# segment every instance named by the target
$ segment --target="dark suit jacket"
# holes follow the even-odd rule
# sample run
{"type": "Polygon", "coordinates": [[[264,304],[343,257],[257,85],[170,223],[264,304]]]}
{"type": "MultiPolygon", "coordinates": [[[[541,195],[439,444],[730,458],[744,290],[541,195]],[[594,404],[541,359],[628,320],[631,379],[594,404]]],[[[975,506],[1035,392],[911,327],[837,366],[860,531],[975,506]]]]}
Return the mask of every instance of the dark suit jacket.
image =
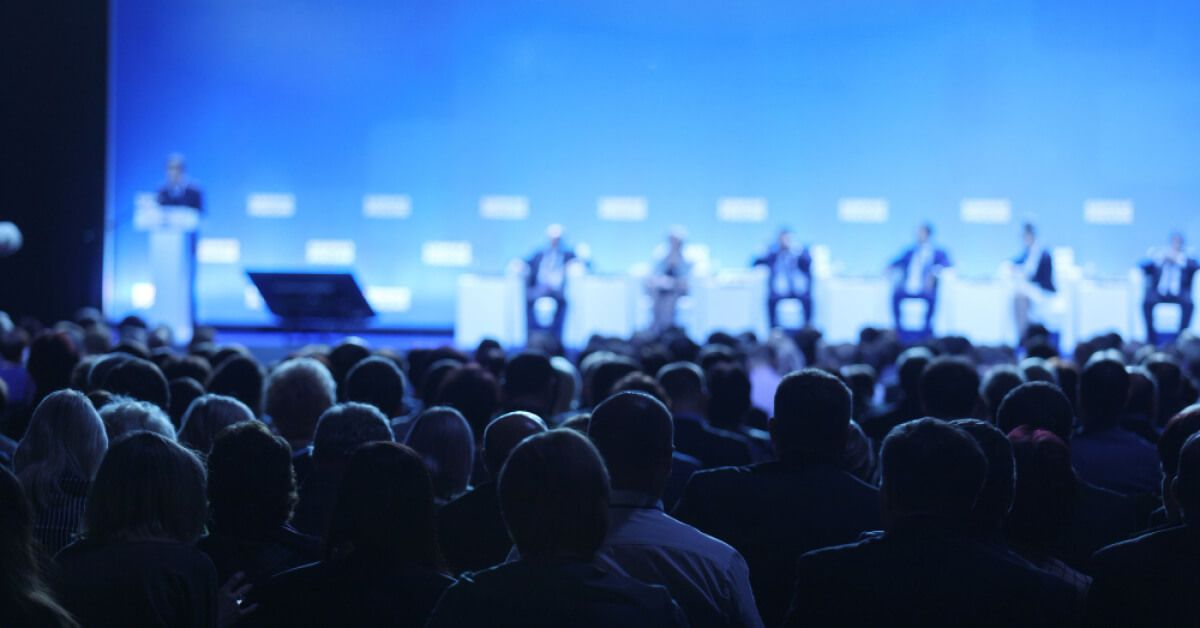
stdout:
{"type": "Polygon", "coordinates": [[[1137,503],[1132,499],[1114,492],[1080,481],[1076,493],[1075,503],[1065,535],[1054,554],[1076,570],[1090,574],[1092,569],[1091,560],[1094,553],[1102,547],[1128,538],[1145,527],[1139,516],[1137,503]]]}
{"type": "Polygon", "coordinates": [[[703,468],[746,465],[751,462],[750,445],[747,438],[741,435],[711,427],[703,417],[687,414],[676,414],[674,422],[674,436],[676,449],[699,460],[703,468]]]}
{"type": "Polygon", "coordinates": [[[845,626],[849,627],[914,626],[940,627],[981,626],[1009,627],[1062,626],[1077,615],[1075,592],[1068,585],[1037,569],[1001,545],[980,540],[965,524],[924,517],[900,521],[887,532],[872,534],[857,543],[817,550],[804,555],[799,561],[794,601],[785,626],[845,626]]]}
{"type": "Polygon", "coordinates": [[[1200,621],[1195,601],[1196,592],[1200,590],[1200,528],[1189,526],[1177,526],[1145,534],[1133,539],[1106,547],[1095,555],[1094,580],[1088,596],[1088,626],[1153,626],[1157,627],[1196,626],[1200,621]]]}
{"type": "MultiPolygon", "coordinates": [[[[917,247],[913,246],[903,252],[889,264],[889,268],[906,273],[913,257],[917,252],[917,247]]],[[[950,267],[952,263],[946,251],[939,247],[934,247],[933,256],[924,272],[933,267],[950,267]]],[[[903,274],[894,287],[897,290],[904,290],[906,278],[903,274]]],[[[937,274],[933,274],[933,283],[932,292],[937,292],[938,280],[937,274]]]]}
{"type": "MultiPolygon", "coordinates": [[[[538,285],[538,274],[541,263],[547,249],[540,249],[525,261],[530,269],[527,278],[527,287],[533,287],[538,285]]],[[[564,247],[561,251],[564,266],[572,261],[576,259],[576,255],[572,249],[564,247]]],[[[564,283],[563,288],[565,288],[566,277],[564,273],[564,283]]]]}
{"type": "Polygon", "coordinates": [[[879,499],[877,490],[846,472],[832,462],[793,460],[698,472],[693,477],[673,514],[679,519],[731,545],[741,553],[748,563],[755,597],[765,626],[777,625],[787,609],[792,592],[797,556],[810,550],[854,541],[865,531],[878,529],[880,525],[879,499]]]}
{"type": "Polygon", "coordinates": [[[203,204],[202,193],[200,188],[189,182],[177,189],[168,184],[160,188],[157,194],[156,198],[158,205],[171,206],[184,206],[193,208],[203,212],[203,204]]]}
{"type": "MultiPolygon", "coordinates": [[[[776,264],[781,251],[778,245],[773,245],[765,254],[753,260],[753,265],[757,266],[760,265],[766,266],[769,272],[768,284],[770,293],[770,287],[774,286],[777,271],[776,264]]],[[[807,280],[807,285],[811,288],[812,283],[811,264],[811,256],[808,247],[803,247],[798,254],[795,255],[796,267],[807,280]]]]}
{"type": "Polygon", "coordinates": [[[589,563],[564,559],[534,564],[526,560],[506,563],[481,572],[465,574],[441,598],[429,621],[428,628],[488,627],[557,628],[567,626],[583,628],[634,627],[679,627],[688,625],[680,608],[662,586],[644,584],[628,577],[604,571],[589,563]]]}
{"type": "MultiPolygon", "coordinates": [[[[1052,257],[1048,251],[1042,250],[1034,275],[1027,278],[1033,283],[1039,286],[1042,290],[1052,293],[1056,292],[1056,288],[1054,282],[1052,257]]],[[[1025,264],[1029,251],[1025,251],[1014,260],[1014,263],[1019,266],[1025,264]]]]}
{"type": "MultiPolygon", "coordinates": [[[[1142,260],[1140,266],[1146,276],[1145,288],[1147,294],[1158,295],[1158,286],[1162,276],[1163,266],[1153,260],[1142,260]]],[[[1181,290],[1180,298],[1191,299],[1193,281],[1195,274],[1200,269],[1200,265],[1195,258],[1187,257],[1185,266],[1180,269],[1181,280],[1180,284],[1181,290]]]]}
{"type": "Polygon", "coordinates": [[[341,626],[381,626],[416,628],[423,627],[436,602],[454,579],[429,569],[406,564],[394,558],[365,551],[353,553],[342,559],[311,564],[280,574],[249,595],[248,601],[259,606],[239,626],[286,626],[290,628],[341,626]]]}
{"type": "Polygon", "coordinates": [[[442,506],[438,514],[439,539],[447,563],[453,573],[481,570],[504,562],[512,547],[503,519],[494,482],[488,480],[442,506]]]}
{"type": "Polygon", "coordinates": [[[293,517],[292,524],[299,532],[320,538],[324,538],[331,522],[338,497],[338,490],[340,482],[340,472],[314,466],[305,479],[299,486],[298,493],[299,497],[293,517]]]}

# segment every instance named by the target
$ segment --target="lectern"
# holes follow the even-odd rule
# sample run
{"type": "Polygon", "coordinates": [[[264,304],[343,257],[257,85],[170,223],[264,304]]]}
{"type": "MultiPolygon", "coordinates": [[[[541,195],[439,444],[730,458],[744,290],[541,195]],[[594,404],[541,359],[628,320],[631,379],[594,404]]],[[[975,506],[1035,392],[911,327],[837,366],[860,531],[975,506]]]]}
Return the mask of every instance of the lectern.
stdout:
{"type": "Polygon", "coordinates": [[[135,228],[148,233],[150,274],[153,287],[153,298],[146,312],[151,321],[167,325],[172,331],[176,341],[185,341],[191,338],[193,319],[195,263],[195,237],[199,222],[199,213],[195,208],[184,206],[162,206],[152,202],[139,202],[134,215],[135,228]]]}

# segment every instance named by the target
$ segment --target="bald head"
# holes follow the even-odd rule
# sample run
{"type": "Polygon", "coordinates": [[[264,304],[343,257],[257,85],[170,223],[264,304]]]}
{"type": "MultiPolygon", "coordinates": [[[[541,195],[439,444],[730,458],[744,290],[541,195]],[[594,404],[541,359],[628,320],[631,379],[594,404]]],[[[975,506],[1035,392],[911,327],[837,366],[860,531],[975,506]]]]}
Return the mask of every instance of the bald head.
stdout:
{"type": "Polygon", "coordinates": [[[517,411],[502,415],[491,421],[485,428],[483,440],[485,466],[493,473],[498,473],[506,458],[517,445],[528,436],[546,431],[546,425],[538,415],[523,411],[517,411]]]}
{"type": "Polygon", "coordinates": [[[673,447],[673,426],[671,414],[664,404],[652,396],[641,392],[629,391],[615,394],[597,406],[593,411],[587,433],[603,457],[609,470],[612,487],[618,490],[631,490],[660,496],[670,470],[673,447]]]}

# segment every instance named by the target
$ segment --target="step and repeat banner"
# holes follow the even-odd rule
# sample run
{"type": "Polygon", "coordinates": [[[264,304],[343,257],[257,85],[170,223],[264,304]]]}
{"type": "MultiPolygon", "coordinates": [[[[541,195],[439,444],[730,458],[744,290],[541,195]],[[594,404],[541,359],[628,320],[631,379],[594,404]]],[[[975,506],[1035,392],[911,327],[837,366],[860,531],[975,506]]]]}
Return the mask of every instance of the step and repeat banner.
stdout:
{"type": "Polygon", "coordinates": [[[1200,239],[1200,37],[1200,4],[1141,0],[1037,2],[760,1],[756,2],[433,0],[282,1],[114,0],[111,4],[110,92],[105,307],[110,316],[151,311],[168,286],[156,285],[151,211],[168,179],[168,155],[183,156],[181,188],[198,190],[203,205],[195,241],[196,318],[203,323],[259,325],[273,323],[246,271],[351,272],[379,314],[375,324],[395,328],[452,327],[460,274],[501,274],[544,242],[547,224],[563,224],[566,242],[589,251],[593,273],[619,275],[646,265],[673,225],[682,225],[712,272],[745,266],[787,225],[802,242],[827,248],[833,272],[843,276],[877,276],[927,219],[963,276],[989,276],[1019,249],[1021,223],[1035,220],[1047,246],[1070,247],[1084,274],[1120,277],[1173,228],[1200,239]]]}

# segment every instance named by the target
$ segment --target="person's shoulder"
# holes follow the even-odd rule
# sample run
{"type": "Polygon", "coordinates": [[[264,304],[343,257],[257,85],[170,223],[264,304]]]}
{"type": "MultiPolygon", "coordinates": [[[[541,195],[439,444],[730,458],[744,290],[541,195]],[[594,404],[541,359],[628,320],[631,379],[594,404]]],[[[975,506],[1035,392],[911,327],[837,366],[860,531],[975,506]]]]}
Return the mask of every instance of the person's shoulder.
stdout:
{"type": "Polygon", "coordinates": [[[1196,536],[1196,532],[1183,525],[1179,525],[1146,532],[1126,540],[1115,543],[1102,548],[1096,552],[1094,559],[1098,566],[1110,566],[1114,564],[1135,564],[1140,557],[1166,550],[1169,551],[1185,539],[1196,536]]]}
{"type": "Polygon", "coordinates": [[[821,568],[843,564],[856,557],[869,556],[879,551],[887,541],[886,535],[878,531],[864,533],[857,541],[849,543],[814,549],[802,554],[798,560],[801,566],[807,568],[821,568]]]}

